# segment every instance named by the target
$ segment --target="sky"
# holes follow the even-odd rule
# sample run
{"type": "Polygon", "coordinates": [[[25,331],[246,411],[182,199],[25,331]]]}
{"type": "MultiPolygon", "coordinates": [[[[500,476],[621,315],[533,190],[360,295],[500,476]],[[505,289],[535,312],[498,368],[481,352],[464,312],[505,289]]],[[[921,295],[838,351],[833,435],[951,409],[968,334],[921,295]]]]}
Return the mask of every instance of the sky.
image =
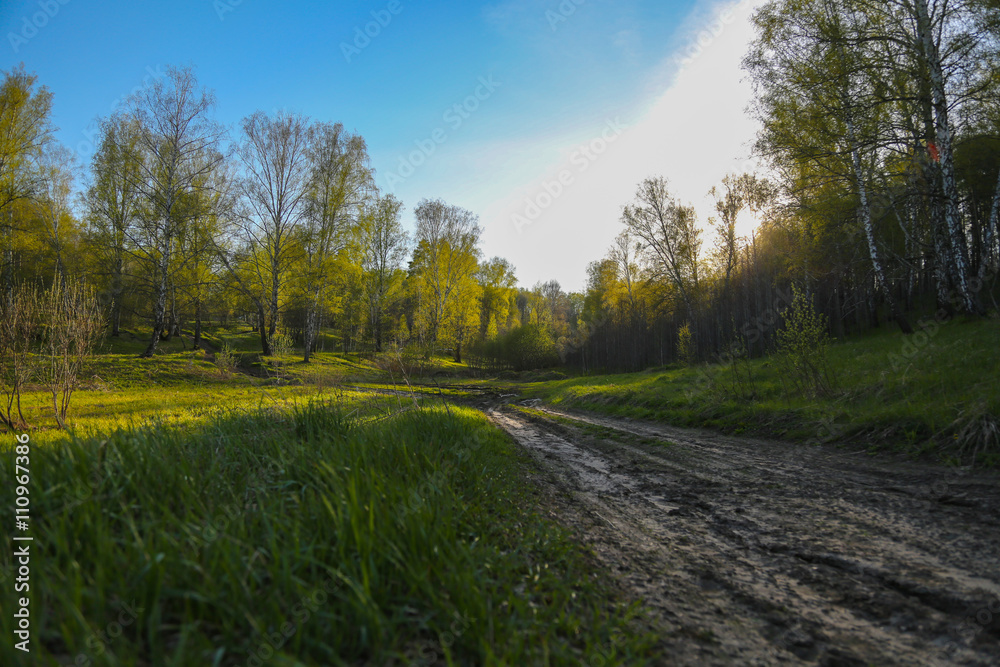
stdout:
{"type": "Polygon", "coordinates": [[[413,210],[422,198],[441,199],[479,214],[484,257],[501,256],[513,262],[521,286],[554,279],[570,292],[585,288],[587,263],[602,258],[622,227],[619,215],[645,177],[663,175],[679,199],[695,206],[703,223],[713,211],[707,191],[727,174],[753,169],[749,154],[756,127],[745,112],[751,91],[739,66],[752,34],[748,17],[761,1],[721,2],[710,0],[502,0],[484,3],[383,0],[362,3],[243,0],[0,0],[0,69],[8,70],[20,63],[51,91],[57,136],[86,167],[94,152],[96,120],[111,113],[125,96],[163,75],[167,66],[192,66],[200,83],[216,93],[215,118],[237,131],[240,119],[258,110],[299,112],[317,120],[338,121],[366,139],[379,187],[404,201],[404,222],[412,227],[413,210]]]}

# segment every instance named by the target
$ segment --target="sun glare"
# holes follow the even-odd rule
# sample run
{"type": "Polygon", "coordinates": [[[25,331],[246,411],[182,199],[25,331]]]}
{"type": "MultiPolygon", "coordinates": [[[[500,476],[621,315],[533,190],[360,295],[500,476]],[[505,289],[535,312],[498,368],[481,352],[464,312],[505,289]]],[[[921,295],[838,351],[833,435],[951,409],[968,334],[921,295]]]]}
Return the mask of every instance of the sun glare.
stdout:
{"type": "Polygon", "coordinates": [[[760,221],[754,213],[746,209],[737,214],[736,225],[736,233],[738,237],[749,237],[759,225],[760,221]]]}

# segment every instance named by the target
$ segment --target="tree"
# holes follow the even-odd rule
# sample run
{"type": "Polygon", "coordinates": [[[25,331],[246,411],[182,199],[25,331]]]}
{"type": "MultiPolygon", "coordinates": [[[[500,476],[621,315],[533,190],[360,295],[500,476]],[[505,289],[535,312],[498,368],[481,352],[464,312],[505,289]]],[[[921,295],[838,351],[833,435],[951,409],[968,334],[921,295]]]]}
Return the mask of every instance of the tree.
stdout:
{"type": "Polygon", "coordinates": [[[715,208],[719,217],[711,221],[718,239],[713,253],[723,275],[723,293],[728,295],[733,272],[740,252],[740,241],[737,235],[736,227],[740,214],[746,210],[756,213],[761,212],[775,196],[774,188],[767,180],[750,173],[738,175],[731,174],[724,177],[720,189],[714,186],[708,193],[715,199],[715,208]]]}
{"type": "MultiPolygon", "coordinates": [[[[193,209],[182,205],[186,197],[211,186],[210,173],[221,165],[223,157],[218,148],[224,134],[223,128],[208,117],[215,103],[213,94],[199,87],[191,69],[168,68],[166,76],[128,98],[126,115],[136,126],[135,145],[139,156],[136,187],[142,200],[140,212],[128,234],[130,242],[136,247],[136,258],[145,265],[152,292],[152,332],[149,344],[140,357],[153,356],[166,322],[165,318],[172,277],[178,265],[177,245],[181,230],[193,209]]],[[[133,137],[125,133],[120,139],[129,142],[116,152],[128,153],[133,137]]]]}
{"type": "Polygon", "coordinates": [[[53,141],[53,129],[50,122],[52,94],[44,87],[34,88],[38,77],[26,73],[23,66],[3,72],[3,81],[0,85],[0,231],[4,247],[2,274],[6,291],[5,296],[10,302],[14,287],[14,234],[16,227],[13,204],[36,196],[42,189],[44,172],[42,166],[46,149],[53,141]]]}
{"type": "Polygon", "coordinates": [[[758,89],[758,114],[766,124],[760,145],[774,154],[784,151],[794,160],[810,162],[837,178],[847,180],[859,200],[859,221],[884,298],[892,304],[889,273],[875,222],[865,222],[881,207],[899,219],[898,193],[918,194],[926,200],[937,275],[939,301],[946,301],[949,288],[954,290],[963,309],[971,313],[982,310],[970,285],[970,267],[966,221],[961,211],[954,158],[956,130],[953,118],[976,118],[997,91],[997,40],[982,12],[983,0],[892,0],[883,4],[858,0],[794,2],[785,0],[768,3],[753,18],[760,33],[745,62],[758,89]],[[897,187],[902,177],[909,181],[906,187],[897,187]]]}
{"type": "Polygon", "coordinates": [[[181,261],[171,281],[170,332],[179,334],[181,320],[178,293],[186,300],[186,305],[194,310],[194,327],[192,348],[197,349],[201,343],[203,311],[208,292],[217,279],[218,262],[215,254],[216,240],[222,233],[220,214],[227,206],[223,203],[230,189],[229,176],[222,168],[204,173],[205,182],[198,181],[199,187],[193,188],[184,195],[179,205],[184,222],[179,231],[177,247],[181,261]]]}
{"type": "Polygon", "coordinates": [[[512,263],[502,257],[494,257],[479,266],[477,278],[481,291],[480,326],[479,335],[486,340],[491,339],[511,328],[517,322],[511,317],[517,313],[516,302],[516,289],[517,281],[512,263]]]}
{"type": "Polygon", "coordinates": [[[13,431],[28,426],[21,407],[21,393],[34,372],[32,353],[40,328],[41,300],[36,287],[22,284],[11,289],[9,297],[0,301],[0,385],[5,400],[0,409],[0,422],[13,431]]]}
{"type": "Polygon", "coordinates": [[[398,291],[401,284],[400,268],[409,250],[409,239],[399,220],[402,204],[392,194],[374,198],[364,210],[359,227],[359,239],[364,297],[367,308],[368,326],[374,341],[376,352],[381,352],[383,348],[384,320],[388,303],[398,291]]]}
{"type": "Polygon", "coordinates": [[[242,121],[243,136],[237,152],[245,172],[240,180],[242,199],[237,223],[243,245],[241,270],[234,271],[239,287],[255,306],[262,351],[266,357],[272,354],[270,339],[275,335],[279,316],[283,288],[288,277],[288,270],[296,258],[294,242],[296,230],[306,213],[306,199],[309,193],[310,177],[308,124],[304,117],[282,112],[271,118],[262,112],[257,112],[242,121]]]}
{"type": "Polygon", "coordinates": [[[320,123],[311,128],[308,155],[311,170],[303,220],[302,241],[305,262],[304,285],[306,300],[305,342],[304,361],[308,362],[319,327],[320,318],[325,305],[326,293],[336,272],[335,267],[339,255],[346,250],[373,187],[372,172],[365,142],[361,136],[346,132],[341,124],[320,123]]]}
{"type": "Polygon", "coordinates": [[[864,234],[877,283],[902,331],[912,334],[912,329],[893,294],[874,227],[870,194],[872,175],[880,163],[880,147],[884,144],[887,108],[881,103],[885,83],[869,60],[875,56],[867,48],[871,27],[860,13],[847,6],[833,6],[829,0],[815,0],[807,3],[772,3],[756,17],[762,33],[747,60],[761,93],[759,104],[764,127],[759,147],[772,156],[786,156],[821,166],[821,170],[850,184],[857,198],[857,217],[864,234]]]}
{"type": "Polygon", "coordinates": [[[115,115],[101,122],[98,148],[92,159],[90,172],[92,181],[85,194],[86,217],[91,233],[91,246],[99,253],[101,270],[107,283],[106,291],[109,310],[109,320],[112,336],[119,336],[122,313],[122,296],[129,255],[134,251],[128,244],[131,229],[137,222],[142,204],[139,185],[142,178],[142,156],[139,150],[139,128],[134,118],[123,115],[115,115]]]}
{"type": "Polygon", "coordinates": [[[46,378],[50,389],[55,420],[60,428],[65,428],[72,395],[76,388],[83,364],[92,354],[103,327],[99,306],[91,289],[74,280],[65,283],[57,282],[41,300],[44,337],[43,355],[46,363],[46,378]]]}
{"type": "Polygon", "coordinates": [[[665,280],[677,290],[690,319],[694,319],[697,292],[699,286],[698,257],[701,244],[700,232],[693,207],[681,205],[669,192],[666,178],[657,177],[645,179],[638,188],[634,203],[624,207],[622,220],[633,237],[640,242],[654,272],[654,276],[665,280]]]}
{"type": "Polygon", "coordinates": [[[461,359],[461,345],[475,321],[469,314],[470,298],[478,298],[475,288],[475,273],[478,266],[478,244],[481,232],[476,215],[465,209],[437,200],[425,200],[420,202],[415,211],[417,231],[417,246],[411,267],[418,297],[418,311],[416,317],[429,345],[428,353],[443,333],[453,343],[456,360],[461,359]]]}
{"type": "Polygon", "coordinates": [[[72,242],[76,232],[76,223],[71,212],[70,204],[73,182],[73,157],[69,150],[60,144],[50,145],[44,156],[40,189],[34,199],[34,208],[36,219],[40,222],[46,244],[53,258],[53,282],[65,283],[67,276],[66,260],[67,246],[72,242]]]}

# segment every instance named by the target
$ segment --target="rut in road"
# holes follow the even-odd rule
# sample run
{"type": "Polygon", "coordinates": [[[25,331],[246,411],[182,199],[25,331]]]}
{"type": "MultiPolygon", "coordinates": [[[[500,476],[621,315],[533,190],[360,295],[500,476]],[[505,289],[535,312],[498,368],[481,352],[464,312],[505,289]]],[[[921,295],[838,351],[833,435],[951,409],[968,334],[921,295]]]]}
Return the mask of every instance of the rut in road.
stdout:
{"type": "Polygon", "coordinates": [[[996,665],[1000,663],[1000,483],[999,476],[881,459],[835,449],[737,438],[661,425],[546,411],[529,412],[506,407],[489,410],[489,416],[532,454],[544,471],[538,480],[560,518],[577,530],[603,563],[654,614],[670,664],[963,665],[996,665]]]}

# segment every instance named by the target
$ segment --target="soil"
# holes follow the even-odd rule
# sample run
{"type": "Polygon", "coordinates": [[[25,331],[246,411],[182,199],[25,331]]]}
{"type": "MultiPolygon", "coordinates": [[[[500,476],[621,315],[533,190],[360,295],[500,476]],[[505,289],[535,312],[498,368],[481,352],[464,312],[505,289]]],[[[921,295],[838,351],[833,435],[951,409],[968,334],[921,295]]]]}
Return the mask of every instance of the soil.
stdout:
{"type": "Polygon", "coordinates": [[[1000,665],[1000,476],[994,473],[933,466],[839,449],[725,436],[706,431],[505,404],[495,395],[484,411],[532,455],[541,469],[534,475],[554,513],[590,546],[603,567],[617,577],[626,593],[649,608],[668,665],[1000,665]]]}

